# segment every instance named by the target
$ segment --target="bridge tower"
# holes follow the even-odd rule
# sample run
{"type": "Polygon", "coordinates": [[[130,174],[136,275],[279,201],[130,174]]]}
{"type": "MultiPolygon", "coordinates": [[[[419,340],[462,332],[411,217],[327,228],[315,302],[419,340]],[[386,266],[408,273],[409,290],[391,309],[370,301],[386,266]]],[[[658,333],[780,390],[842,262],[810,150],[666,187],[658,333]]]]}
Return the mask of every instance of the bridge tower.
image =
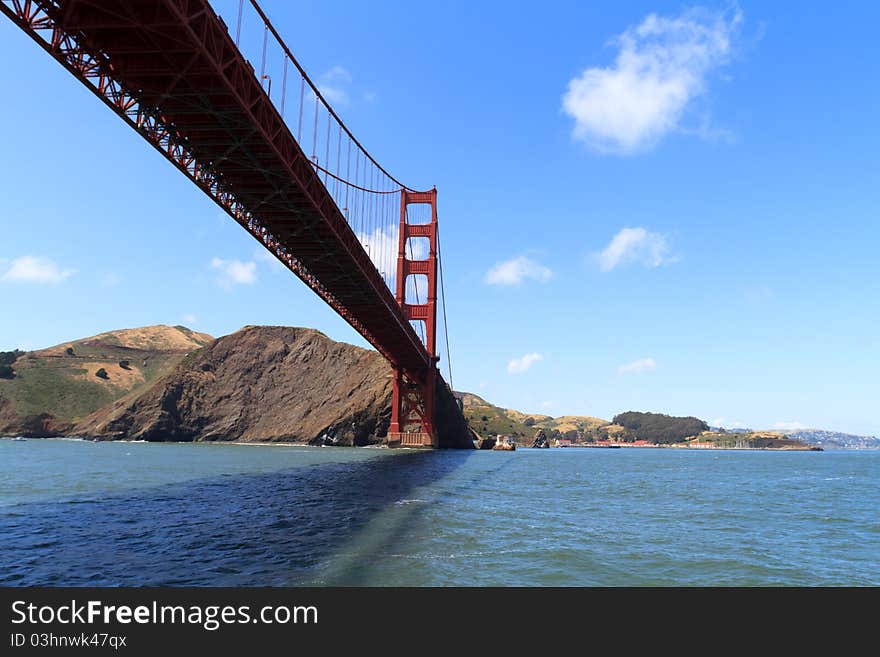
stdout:
{"type": "MultiPolygon", "coordinates": [[[[392,447],[416,447],[435,448],[439,445],[435,422],[435,388],[438,375],[436,346],[437,292],[437,192],[436,188],[425,192],[416,192],[405,189],[401,190],[401,209],[397,266],[396,299],[407,320],[425,322],[426,347],[430,362],[425,372],[406,372],[394,365],[392,416],[388,434],[388,444],[392,447]],[[427,297],[424,303],[407,304],[406,295],[407,279],[412,275],[425,275],[427,279],[427,297]],[[428,238],[429,249],[428,258],[416,260],[407,257],[407,243],[409,238],[428,238]],[[407,208],[417,204],[430,205],[430,223],[418,224],[409,222],[407,208]]],[[[415,252],[410,245],[409,251],[412,256],[415,252]]]]}

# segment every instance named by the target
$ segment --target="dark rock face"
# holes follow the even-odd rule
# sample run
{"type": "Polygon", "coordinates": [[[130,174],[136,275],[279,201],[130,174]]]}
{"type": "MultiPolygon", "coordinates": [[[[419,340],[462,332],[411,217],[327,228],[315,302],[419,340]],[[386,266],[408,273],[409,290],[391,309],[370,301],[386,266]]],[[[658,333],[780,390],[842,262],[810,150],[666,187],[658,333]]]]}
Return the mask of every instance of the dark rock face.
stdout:
{"type": "Polygon", "coordinates": [[[18,433],[23,437],[30,438],[41,438],[57,436],[63,433],[68,426],[58,422],[54,416],[48,413],[41,413],[25,417],[21,422],[18,433]]]}
{"type": "MultiPolygon", "coordinates": [[[[202,440],[281,441],[334,445],[364,445],[384,441],[390,421],[392,382],[390,366],[379,353],[332,340],[315,330],[287,327],[247,327],[235,333],[218,339],[185,358],[175,369],[142,392],[127,396],[98,411],[73,428],[72,434],[103,439],[138,439],[152,441],[198,441],[202,440]]],[[[436,402],[440,447],[473,447],[465,421],[446,384],[439,384],[436,402]]]]}
{"type": "Polygon", "coordinates": [[[539,428],[536,433],[535,438],[532,445],[533,448],[550,448],[550,442],[544,430],[539,428]]]}
{"type": "MultiPolygon", "coordinates": [[[[436,427],[439,437],[440,447],[450,447],[466,449],[473,449],[474,445],[470,428],[463,414],[461,405],[450,388],[442,378],[438,378],[435,388],[435,415],[436,427]]],[[[390,396],[388,402],[389,423],[390,421],[390,396]]]]}
{"type": "Polygon", "coordinates": [[[496,445],[496,438],[492,437],[487,437],[479,440],[478,443],[477,448],[481,450],[493,450],[496,445]]]}

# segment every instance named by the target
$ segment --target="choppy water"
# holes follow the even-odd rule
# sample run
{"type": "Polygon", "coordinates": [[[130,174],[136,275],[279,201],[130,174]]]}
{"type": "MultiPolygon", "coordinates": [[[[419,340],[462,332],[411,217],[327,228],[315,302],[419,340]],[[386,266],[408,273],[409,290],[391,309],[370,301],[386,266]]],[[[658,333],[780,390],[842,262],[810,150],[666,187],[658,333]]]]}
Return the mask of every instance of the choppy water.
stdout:
{"type": "Polygon", "coordinates": [[[880,585],[880,452],[722,452],[671,450],[520,450],[516,452],[423,452],[362,449],[173,444],[101,443],[48,440],[0,441],[0,585],[880,585]]]}

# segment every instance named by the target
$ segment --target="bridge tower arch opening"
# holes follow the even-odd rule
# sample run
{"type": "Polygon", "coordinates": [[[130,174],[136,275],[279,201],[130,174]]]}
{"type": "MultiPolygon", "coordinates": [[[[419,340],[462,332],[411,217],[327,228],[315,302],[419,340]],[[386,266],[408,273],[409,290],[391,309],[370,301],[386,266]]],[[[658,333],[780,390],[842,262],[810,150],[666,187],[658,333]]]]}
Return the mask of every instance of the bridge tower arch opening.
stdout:
{"type": "Polygon", "coordinates": [[[393,364],[392,416],[388,434],[388,445],[392,447],[438,447],[438,437],[435,419],[435,390],[439,376],[436,343],[437,305],[437,192],[435,188],[429,191],[419,192],[403,189],[401,193],[400,224],[399,228],[396,288],[396,300],[409,322],[423,322],[426,348],[430,363],[424,371],[407,371],[393,364]],[[424,303],[408,303],[406,295],[408,279],[420,275],[427,277],[426,296],[424,303]],[[412,223],[409,219],[409,205],[428,204],[430,211],[430,221],[426,223],[412,223]],[[414,252],[407,253],[407,243],[412,238],[428,238],[428,256],[416,260],[414,252]]]}

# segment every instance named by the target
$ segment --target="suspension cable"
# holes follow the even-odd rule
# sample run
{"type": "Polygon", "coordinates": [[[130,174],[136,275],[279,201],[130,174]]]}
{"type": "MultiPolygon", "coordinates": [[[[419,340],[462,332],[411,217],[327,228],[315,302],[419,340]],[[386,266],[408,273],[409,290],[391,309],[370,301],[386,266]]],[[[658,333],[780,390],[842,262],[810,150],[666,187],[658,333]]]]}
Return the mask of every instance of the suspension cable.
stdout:
{"type": "Polygon", "coordinates": [[[353,142],[376,167],[390,179],[402,188],[410,191],[414,191],[393,176],[375,160],[354,136],[324,97],[289,49],[256,0],[249,1],[265,25],[294,65],[301,75],[303,82],[308,84],[317,101],[319,100],[338,123],[353,142]]]}

